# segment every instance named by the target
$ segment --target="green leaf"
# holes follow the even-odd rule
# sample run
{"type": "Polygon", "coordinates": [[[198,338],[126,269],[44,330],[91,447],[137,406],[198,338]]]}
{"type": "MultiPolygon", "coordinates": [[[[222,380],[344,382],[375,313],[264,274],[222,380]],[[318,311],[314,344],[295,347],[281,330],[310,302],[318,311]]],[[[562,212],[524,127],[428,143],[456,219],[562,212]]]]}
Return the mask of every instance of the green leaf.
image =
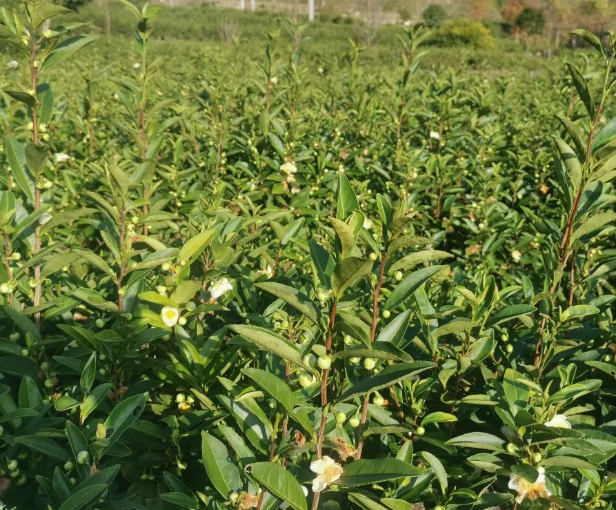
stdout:
{"type": "Polygon", "coordinates": [[[570,240],[570,244],[577,240],[594,232],[595,231],[616,220],[616,213],[610,212],[598,214],[587,220],[572,233],[570,240]]]}
{"type": "MultiPolygon", "coordinates": [[[[66,224],[84,216],[90,215],[96,211],[96,209],[88,208],[82,208],[78,209],[73,209],[55,214],[53,216],[48,222],[41,226],[41,233],[46,233],[60,225],[66,226],[66,224]]],[[[93,253],[90,253],[90,260],[92,255],[97,256],[93,253]]],[[[83,250],[82,253],[87,251],[83,250]]]]}
{"type": "Polygon", "coordinates": [[[590,315],[594,315],[600,313],[600,309],[596,307],[589,305],[575,305],[570,307],[562,313],[560,318],[562,322],[572,319],[579,319],[590,315]]]}
{"type": "Polygon", "coordinates": [[[24,167],[25,161],[25,155],[23,146],[11,138],[7,137],[5,142],[7,157],[12,172],[15,179],[15,181],[21,190],[28,198],[30,202],[34,202],[33,183],[27,175],[24,167]]]}
{"type": "Polygon", "coordinates": [[[301,354],[298,348],[286,339],[279,335],[263,328],[255,326],[245,325],[231,325],[230,329],[248,341],[253,343],[262,349],[273,353],[285,360],[308,369],[303,363],[301,354]]]}
{"type": "Polygon", "coordinates": [[[313,240],[309,240],[309,244],[312,261],[317,271],[321,285],[327,289],[331,289],[331,276],[335,267],[335,262],[330,253],[313,240]]]}
{"type": "Polygon", "coordinates": [[[305,221],[305,218],[299,218],[293,222],[286,228],[282,237],[280,240],[280,246],[286,246],[291,239],[297,234],[302,227],[305,221]]]}
{"type": "Polygon", "coordinates": [[[425,237],[413,235],[402,235],[392,240],[392,241],[388,248],[388,253],[391,254],[400,249],[406,248],[412,246],[423,245],[427,245],[432,243],[431,239],[425,237]]]}
{"type": "Polygon", "coordinates": [[[113,276],[115,280],[115,273],[107,263],[106,261],[99,256],[93,252],[86,250],[73,250],[73,253],[77,254],[81,257],[87,262],[104,272],[106,275],[113,276]]]}
{"type": "Polygon", "coordinates": [[[27,164],[30,171],[33,175],[39,175],[44,168],[47,162],[47,150],[40,146],[32,144],[28,144],[25,148],[25,155],[27,164]]]}
{"type": "Polygon", "coordinates": [[[590,379],[583,382],[576,383],[565,387],[550,396],[547,401],[548,404],[553,404],[558,402],[574,400],[588,393],[597,389],[602,385],[602,381],[598,379],[590,379]]]}
{"type": "Polygon", "coordinates": [[[399,314],[384,327],[376,338],[376,342],[386,342],[397,346],[403,338],[408,326],[410,317],[412,312],[410,309],[399,314]]]}
{"type": "Polygon", "coordinates": [[[545,467],[550,467],[554,466],[582,470],[586,469],[591,470],[596,470],[597,466],[576,457],[558,455],[548,458],[542,460],[541,465],[545,467]]]}
{"type": "Polygon", "coordinates": [[[389,310],[395,308],[403,303],[414,294],[416,290],[442,270],[444,266],[437,265],[423,268],[416,271],[408,276],[398,284],[385,303],[384,309],[389,310]]]}
{"type": "Polygon", "coordinates": [[[202,431],[202,460],[208,477],[214,487],[223,497],[227,498],[230,492],[241,489],[242,485],[240,475],[240,471],[230,458],[227,449],[223,443],[209,433],[202,431]]]}
{"type": "Polygon", "coordinates": [[[40,342],[42,338],[39,330],[33,321],[23,314],[9,307],[4,307],[3,309],[5,314],[9,316],[18,327],[25,333],[31,333],[35,340],[40,342]]]}
{"type": "Polygon", "coordinates": [[[404,270],[419,264],[453,257],[453,255],[445,251],[433,250],[424,250],[424,251],[413,253],[399,260],[389,268],[389,273],[392,274],[396,271],[400,270],[404,270]]]}
{"type": "MultiPolygon", "coordinates": [[[[401,499],[389,498],[382,498],[381,501],[388,509],[393,510],[413,510],[413,506],[409,506],[409,502],[405,500],[401,499]]],[[[425,478],[429,478],[427,479],[430,480],[430,475],[426,475],[425,478]]]]}
{"type": "Polygon", "coordinates": [[[464,447],[482,449],[496,451],[504,451],[505,441],[502,439],[492,434],[481,432],[470,432],[446,441],[445,445],[450,445],[458,447],[464,447]]]}
{"type": "Polygon", "coordinates": [[[433,412],[424,417],[421,421],[421,425],[424,426],[431,423],[445,423],[454,422],[458,420],[456,416],[452,414],[444,412],[433,412]]]}
{"type": "Polygon", "coordinates": [[[184,508],[192,509],[196,509],[200,508],[199,502],[195,498],[185,494],[178,492],[170,492],[159,495],[162,500],[184,508]]]}
{"type": "Polygon", "coordinates": [[[161,265],[166,262],[168,262],[174,257],[175,257],[178,251],[176,248],[168,248],[151,253],[147,256],[141,261],[136,264],[131,270],[136,271],[153,268],[161,265]]]}
{"type": "Polygon", "coordinates": [[[346,290],[362,278],[371,273],[374,263],[372,259],[364,259],[356,257],[348,257],[337,264],[332,275],[331,280],[332,288],[336,299],[340,299],[346,290]]]}
{"type": "Polygon", "coordinates": [[[346,465],[342,476],[336,483],[341,486],[350,487],[374,484],[409,477],[414,477],[424,473],[424,471],[398,459],[388,458],[382,458],[378,459],[362,459],[346,465]]]}
{"type": "Polygon", "coordinates": [[[85,288],[80,288],[66,293],[94,308],[106,311],[117,313],[118,311],[118,306],[115,302],[108,301],[98,292],[94,290],[85,288]]]}
{"type": "Polygon", "coordinates": [[[142,293],[138,294],[138,298],[142,301],[144,301],[164,306],[177,307],[178,305],[175,301],[170,298],[166,296],[153,291],[149,291],[142,293]]]}
{"type": "Polygon", "coordinates": [[[432,336],[435,338],[439,338],[446,335],[451,334],[456,334],[465,333],[473,329],[477,324],[473,322],[466,319],[458,319],[460,320],[455,320],[439,327],[433,331],[432,336]]]}
{"type": "Polygon", "coordinates": [[[570,119],[568,117],[561,115],[557,115],[557,117],[565,128],[569,134],[574,143],[578,158],[585,158],[586,146],[582,133],[578,126],[570,119]]]}
{"type": "Polygon", "coordinates": [[[88,394],[94,382],[96,374],[96,352],[93,352],[86,363],[80,377],[80,387],[84,394],[88,394]]]}
{"type": "Polygon", "coordinates": [[[30,108],[34,108],[36,104],[36,98],[27,92],[11,90],[5,90],[4,92],[15,100],[25,104],[30,108]]]}
{"type": "Polygon", "coordinates": [[[354,211],[360,209],[358,201],[348,179],[343,173],[339,173],[339,182],[338,197],[336,218],[343,221],[354,211]]]}
{"type": "Polygon", "coordinates": [[[225,438],[227,442],[235,452],[236,456],[243,466],[256,461],[256,458],[253,452],[246,444],[244,438],[231,427],[224,425],[220,425],[219,429],[225,438]]]}
{"type": "Polygon", "coordinates": [[[263,391],[276,400],[282,405],[292,419],[298,422],[309,433],[313,433],[313,427],[304,409],[298,408],[300,403],[291,389],[284,381],[273,374],[260,369],[250,368],[246,368],[241,371],[253,380],[263,391]]]}
{"type": "Polygon", "coordinates": [[[68,38],[63,41],[54,48],[43,62],[41,66],[41,70],[44,71],[48,69],[53,65],[71,56],[82,48],[96,40],[99,37],[95,35],[81,35],[68,38]]]}
{"type": "MultiPolygon", "coordinates": [[[[191,280],[187,280],[180,283],[173,292],[170,297],[171,301],[176,304],[175,306],[183,305],[192,299],[195,295],[202,287],[202,283],[198,281],[191,280]]],[[[140,300],[142,295],[143,294],[139,294],[140,300]]]]}
{"type": "Polygon", "coordinates": [[[585,79],[577,67],[573,64],[567,62],[566,64],[571,76],[574,85],[580,98],[585,106],[590,118],[594,119],[596,114],[596,110],[594,102],[590,93],[588,85],[585,79]]]}
{"type": "Polygon", "coordinates": [[[519,409],[526,409],[529,399],[530,392],[528,386],[519,381],[524,378],[522,374],[512,369],[508,368],[505,372],[503,383],[503,387],[506,399],[514,417],[519,409]]]}
{"type": "Polygon", "coordinates": [[[592,153],[595,154],[596,153],[613,141],[616,134],[616,118],[613,118],[605,125],[598,131],[593,141],[592,148],[592,153]]]}
{"type": "Polygon", "coordinates": [[[399,361],[412,362],[413,358],[401,349],[387,342],[373,342],[368,349],[367,347],[355,346],[349,347],[335,353],[332,359],[354,357],[366,357],[378,359],[382,359],[399,361]]]}
{"type": "Polygon", "coordinates": [[[71,13],[72,11],[65,7],[48,2],[35,2],[30,1],[26,2],[28,9],[33,29],[36,30],[47,20],[60,15],[71,13]]]}
{"type": "Polygon", "coordinates": [[[33,409],[25,409],[17,409],[13,411],[7,413],[0,417],[0,424],[3,423],[9,422],[23,418],[27,418],[37,416],[40,414],[33,409]]]}
{"type": "Polygon", "coordinates": [[[445,495],[447,491],[448,485],[448,479],[446,471],[443,465],[438,458],[437,459],[434,455],[427,451],[420,452],[424,459],[428,464],[432,470],[435,474],[438,481],[441,487],[442,494],[445,495]]]}
{"type": "Polygon", "coordinates": [[[585,364],[594,368],[596,368],[615,378],[616,378],[616,365],[610,363],[599,361],[586,361],[585,364]]]}
{"type": "Polygon", "coordinates": [[[37,95],[40,106],[39,122],[43,124],[49,124],[52,118],[53,112],[54,102],[54,98],[53,93],[48,83],[43,83],[38,86],[37,91],[37,95]]]}
{"type": "Polygon", "coordinates": [[[320,310],[312,303],[308,297],[295,288],[275,282],[263,282],[261,283],[256,283],[255,287],[259,288],[281,299],[304,315],[307,318],[314,323],[318,325],[321,315],[320,310]]]}
{"type": "Polygon", "coordinates": [[[249,465],[245,470],[249,473],[272,494],[288,503],[294,510],[307,510],[307,502],[303,492],[302,487],[294,476],[287,470],[278,464],[271,462],[260,462],[249,465]]]}
{"type": "Polygon", "coordinates": [[[506,307],[490,317],[486,324],[487,328],[512,320],[518,317],[532,313],[537,309],[531,305],[519,304],[517,305],[511,305],[506,307]]]}
{"type": "Polygon", "coordinates": [[[436,366],[436,363],[425,361],[417,361],[415,362],[394,364],[387,367],[371,377],[361,380],[357,383],[346,390],[338,397],[337,402],[342,402],[388,387],[428,369],[436,366]]]}
{"type": "Polygon", "coordinates": [[[599,38],[592,33],[587,30],[582,29],[571,30],[571,34],[575,35],[584,39],[587,43],[593,47],[600,53],[605,57],[605,52],[602,44],[599,38]]]}
{"type": "Polygon", "coordinates": [[[107,430],[107,437],[102,441],[105,446],[105,451],[108,451],[132,425],[139,417],[145,409],[145,399],[144,395],[140,394],[128,398],[123,401],[114,408],[109,415],[104,424],[107,430]]]}
{"type": "Polygon", "coordinates": [[[100,385],[93,389],[91,393],[85,398],[81,408],[81,412],[80,414],[82,424],[90,414],[95,411],[98,407],[105,399],[108,393],[112,386],[110,383],[106,383],[100,385]]]}
{"type": "Polygon", "coordinates": [[[59,396],[54,402],[54,407],[57,411],[61,412],[66,411],[79,406],[80,402],[71,397],[66,395],[59,396]]]}
{"type": "Polygon", "coordinates": [[[46,456],[54,458],[65,462],[69,457],[68,453],[54,441],[50,438],[36,435],[28,435],[24,436],[15,437],[14,441],[19,444],[23,445],[46,456]]]}
{"type": "Polygon", "coordinates": [[[190,265],[204,250],[210,242],[215,232],[214,230],[207,230],[193,237],[186,241],[178,253],[178,258],[185,261],[187,265],[190,265]]]}
{"type": "Polygon", "coordinates": [[[142,16],[142,15],[138,8],[128,0],[119,0],[136,18],[137,20],[141,20],[142,16]]]}
{"type": "MultiPolygon", "coordinates": [[[[370,497],[366,494],[360,493],[351,493],[353,492],[347,494],[350,501],[364,510],[387,510],[387,507],[385,507],[370,497]]],[[[405,502],[404,510],[408,510],[413,507],[409,507],[409,503],[405,502]]]]}
{"type": "Polygon", "coordinates": [[[340,241],[341,245],[341,258],[344,259],[349,255],[355,244],[355,235],[352,229],[348,224],[343,221],[336,218],[330,217],[329,219],[333,226],[340,241]]]}
{"type": "Polygon", "coordinates": [[[231,414],[236,421],[242,431],[243,437],[249,440],[256,449],[263,453],[268,452],[271,444],[270,436],[271,432],[271,424],[264,415],[263,411],[258,406],[255,400],[251,398],[247,398],[239,402],[235,401],[231,396],[224,394],[219,394],[216,397],[231,414]]]}
{"type": "Polygon", "coordinates": [[[558,148],[561,158],[567,169],[575,192],[580,188],[582,180],[582,168],[579,159],[573,150],[565,141],[560,138],[555,136],[554,139],[558,148]]]}
{"type": "Polygon", "coordinates": [[[59,508],[59,510],[83,510],[87,508],[99,498],[108,488],[108,484],[97,484],[77,491],[66,499],[59,508]]]}

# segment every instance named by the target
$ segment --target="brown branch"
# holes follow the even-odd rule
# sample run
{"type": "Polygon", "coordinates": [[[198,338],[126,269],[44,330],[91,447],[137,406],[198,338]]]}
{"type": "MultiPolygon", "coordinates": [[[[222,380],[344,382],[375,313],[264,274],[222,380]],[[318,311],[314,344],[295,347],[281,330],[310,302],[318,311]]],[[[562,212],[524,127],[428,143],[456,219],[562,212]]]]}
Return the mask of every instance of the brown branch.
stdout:
{"type": "MultiPolygon", "coordinates": [[[[370,341],[373,342],[376,336],[376,330],[378,322],[378,318],[379,312],[378,303],[382,286],[384,281],[385,269],[388,257],[386,251],[382,256],[380,265],[379,276],[373,297],[373,311],[370,337],[370,341]]],[[[358,461],[361,457],[364,443],[363,436],[367,419],[369,402],[369,394],[364,397],[364,398],[357,435],[357,449],[355,457],[358,461]]],[[[368,371],[366,375],[370,377],[372,371],[368,371]]]]}
{"type": "MultiPolygon", "coordinates": [[[[322,459],[322,452],[326,426],[327,422],[328,409],[327,408],[328,404],[327,387],[330,369],[323,370],[321,385],[321,419],[317,439],[316,450],[317,458],[322,459]]],[[[330,312],[328,330],[326,340],[326,353],[331,355],[333,340],[333,332],[335,324],[337,311],[337,301],[334,299],[330,312]]],[[[316,492],[312,502],[312,510],[317,510],[320,498],[320,493],[316,492]]]]}

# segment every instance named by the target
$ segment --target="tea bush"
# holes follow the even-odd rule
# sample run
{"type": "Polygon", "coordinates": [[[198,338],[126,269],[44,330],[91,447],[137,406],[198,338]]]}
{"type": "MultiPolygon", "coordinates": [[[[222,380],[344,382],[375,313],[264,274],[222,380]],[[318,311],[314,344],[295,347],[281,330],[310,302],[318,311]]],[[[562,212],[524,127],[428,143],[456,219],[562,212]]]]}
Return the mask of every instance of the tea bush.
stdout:
{"type": "Polygon", "coordinates": [[[6,508],[59,510],[116,509],[448,509],[613,508],[616,491],[615,322],[614,180],[616,169],[612,96],[615,35],[602,40],[585,31],[576,32],[594,51],[554,69],[534,62],[534,75],[523,64],[508,70],[484,62],[482,74],[463,63],[440,65],[421,47],[431,35],[419,27],[399,28],[398,64],[377,57],[395,50],[385,45],[372,52],[352,43],[335,60],[308,53],[307,29],[287,20],[257,48],[154,40],[158,9],[122,1],[135,29],[134,39],[94,37],[91,29],[45,0],[26,0],[27,16],[1,10],[0,38],[11,48],[1,80],[0,229],[2,252],[0,270],[0,498],[6,508]]]}
{"type": "Polygon", "coordinates": [[[434,41],[439,45],[444,46],[456,47],[461,46],[469,46],[475,48],[490,48],[494,46],[495,42],[489,29],[481,22],[468,19],[456,19],[444,23],[435,33],[434,41]]]}

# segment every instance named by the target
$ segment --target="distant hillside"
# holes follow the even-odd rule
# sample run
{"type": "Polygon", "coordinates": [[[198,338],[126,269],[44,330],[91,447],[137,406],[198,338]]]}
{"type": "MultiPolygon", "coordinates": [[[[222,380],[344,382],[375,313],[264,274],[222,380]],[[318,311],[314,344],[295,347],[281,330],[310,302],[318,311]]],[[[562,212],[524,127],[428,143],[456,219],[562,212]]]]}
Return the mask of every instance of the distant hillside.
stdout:
{"type": "MultiPolygon", "coordinates": [[[[437,4],[442,5],[451,17],[476,17],[472,12],[480,3],[481,19],[500,19],[499,9],[492,0],[436,0],[314,0],[316,14],[374,20],[376,16],[381,24],[402,22],[407,20],[420,21],[423,11],[431,4],[437,4]]],[[[157,0],[158,3],[170,6],[182,6],[200,4],[205,4],[227,8],[243,8],[247,10],[265,10],[300,15],[307,13],[308,5],[308,0],[157,0]]]]}
{"type": "MultiPolygon", "coordinates": [[[[546,31],[582,26],[594,30],[613,28],[616,17],[616,0],[314,0],[316,14],[363,19],[378,24],[397,23],[408,20],[413,21],[421,21],[424,10],[431,4],[442,5],[449,17],[471,18],[476,20],[514,23],[517,16],[526,8],[542,9],[547,22],[546,31]]],[[[199,4],[205,4],[227,8],[243,8],[247,10],[265,10],[304,16],[308,9],[308,0],[153,0],[168,6],[181,6],[199,4]]],[[[93,0],[103,3],[110,0],[93,0]]]]}

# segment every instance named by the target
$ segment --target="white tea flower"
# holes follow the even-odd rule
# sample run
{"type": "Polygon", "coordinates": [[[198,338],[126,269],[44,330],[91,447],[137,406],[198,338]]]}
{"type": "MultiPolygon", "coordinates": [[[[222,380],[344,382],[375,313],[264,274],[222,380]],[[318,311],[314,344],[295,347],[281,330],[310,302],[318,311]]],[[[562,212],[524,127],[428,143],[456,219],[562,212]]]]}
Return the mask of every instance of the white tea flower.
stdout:
{"type": "Polygon", "coordinates": [[[15,60],[11,60],[6,63],[6,69],[13,70],[14,70],[19,68],[19,64],[18,61],[15,60]]]}
{"type": "Polygon", "coordinates": [[[289,176],[297,172],[297,168],[295,164],[291,162],[285,162],[284,164],[279,167],[281,171],[289,176]]]}
{"type": "Polygon", "coordinates": [[[364,227],[367,231],[368,230],[372,229],[373,225],[373,221],[371,219],[367,218],[365,218],[363,224],[363,229],[364,227]]]}
{"type": "Polygon", "coordinates": [[[516,250],[512,251],[511,255],[514,261],[519,262],[521,258],[522,254],[519,250],[516,250]]]}
{"type": "Polygon", "coordinates": [[[565,415],[561,414],[556,414],[552,419],[545,423],[546,427],[562,428],[571,429],[571,424],[565,415]]]}
{"type": "Polygon", "coordinates": [[[161,311],[161,318],[165,325],[169,327],[172,327],[177,324],[180,314],[178,309],[170,306],[164,306],[161,311]]]}
{"type": "Polygon", "coordinates": [[[324,456],[323,458],[312,462],[310,466],[311,471],[312,471],[318,475],[313,481],[312,488],[314,493],[323,491],[328,486],[340,478],[343,472],[343,467],[328,456],[324,456]]]}
{"type": "Polygon", "coordinates": [[[508,485],[509,489],[515,490],[518,494],[515,500],[519,505],[526,498],[532,501],[541,498],[548,499],[551,494],[548,490],[545,484],[545,469],[539,466],[538,470],[539,474],[537,478],[534,482],[530,482],[524,478],[518,475],[512,473],[510,476],[510,480],[508,485]]]}
{"type": "Polygon", "coordinates": [[[257,270],[256,273],[256,277],[265,276],[269,279],[273,276],[273,269],[271,265],[269,265],[263,270],[257,270]]]}
{"type": "Polygon", "coordinates": [[[71,158],[70,156],[64,153],[56,153],[55,155],[55,159],[57,163],[60,163],[65,162],[70,160],[71,158]]]}
{"type": "Polygon", "coordinates": [[[436,140],[440,140],[440,138],[441,138],[439,133],[435,131],[430,131],[429,136],[432,139],[436,140]]]}
{"type": "Polygon", "coordinates": [[[212,299],[216,300],[217,299],[233,289],[233,286],[226,277],[221,279],[214,282],[210,285],[209,289],[212,299]]]}
{"type": "Polygon", "coordinates": [[[133,64],[133,68],[136,70],[140,69],[141,65],[142,64],[138,63],[139,62],[133,64]]]}

